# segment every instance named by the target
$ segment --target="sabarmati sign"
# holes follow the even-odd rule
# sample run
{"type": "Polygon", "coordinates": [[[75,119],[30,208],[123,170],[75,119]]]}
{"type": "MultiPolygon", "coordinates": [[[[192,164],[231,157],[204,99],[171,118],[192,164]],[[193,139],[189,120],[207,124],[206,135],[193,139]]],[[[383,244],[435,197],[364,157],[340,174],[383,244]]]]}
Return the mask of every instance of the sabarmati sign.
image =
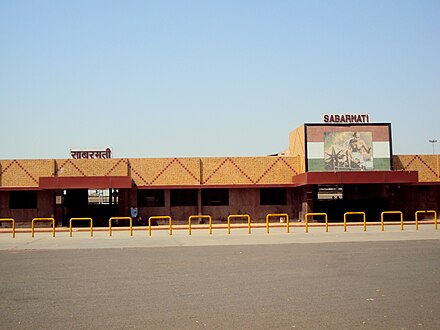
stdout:
{"type": "Polygon", "coordinates": [[[93,149],[72,149],[70,150],[70,154],[73,159],[107,159],[111,158],[112,151],[111,148],[101,149],[103,150],[97,149],[99,150],[93,149]]]}
{"type": "Polygon", "coordinates": [[[369,123],[369,114],[323,114],[322,117],[322,121],[325,123],[349,123],[360,124],[369,123]]]}

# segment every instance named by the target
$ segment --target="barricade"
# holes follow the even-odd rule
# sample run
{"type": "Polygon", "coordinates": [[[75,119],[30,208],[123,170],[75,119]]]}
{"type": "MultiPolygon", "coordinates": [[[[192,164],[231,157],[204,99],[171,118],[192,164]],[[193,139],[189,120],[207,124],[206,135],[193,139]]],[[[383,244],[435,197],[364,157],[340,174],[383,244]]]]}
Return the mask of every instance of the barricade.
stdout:
{"type": "Polygon", "coordinates": [[[12,230],[12,238],[15,238],[15,220],[12,218],[0,218],[0,222],[11,222],[12,230]]]}
{"type": "Polygon", "coordinates": [[[286,229],[288,234],[289,232],[289,215],[286,213],[282,213],[278,214],[267,214],[266,217],[266,232],[269,233],[269,218],[272,217],[285,217],[286,219],[286,229]]]}
{"type": "Polygon", "coordinates": [[[403,213],[400,211],[385,211],[381,213],[381,230],[384,231],[384,215],[387,214],[400,214],[401,231],[402,230],[404,229],[403,217],[403,213]]]}
{"type": "Polygon", "coordinates": [[[209,215],[191,215],[188,219],[188,225],[189,235],[191,235],[191,220],[194,219],[208,219],[209,223],[209,232],[211,236],[212,234],[212,217],[209,215]]]}
{"type": "Polygon", "coordinates": [[[235,215],[229,215],[227,219],[228,225],[228,234],[230,234],[230,220],[233,218],[247,218],[248,222],[248,234],[251,234],[251,220],[250,215],[246,214],[237,214],[235,215]]]}
{"type": "Polygon", "coordinates": [[[34,231],[35,227],[34,226],[35,222],[40,221],[48,221],[52,222],[52,237],[55,237],[55,219],[53,218],[35,218],[32,220],[31,231],[32,238],[34,238],[34,231]]]}
{"type": "Polygon", "coordinates": [[[75,221],[90,221],[90,236],[93,237],[93,222],[92,218],[71,218],[69,222],[69,236],[72,237],[72,222],[75,221]]]}
{"type": "Polygon", "coordinates": [[[418,214],[426,214],[433,213],[434,215],[434,219],[435,227],[436,231],[438,229],[437,218],[437,212],[434,210],[418,210],[420,211],[416,211],[415,214],[416,230],[418,230],[418,214]]]}
{"type": "Polygon", "coordinates": [[[130,222],[130,236],[133,236],[133,232],[132,219],[131,217],[111,217],[109,220],[109,236],[112,236],[112,220],[129,220],[130,222]]]}
{"type": "Polygon", "coordinates": [[[348,231],[347,230],[346,227],[347,227],[346,216],[349,215],[363,215],[363,223],[364,231],[366,231],[366,216],[365,212],[347,212],[345,213],[344,214],[344,232],[348,231]]]}
{"type": "Polygon", "coordinates": [[[325,218],[326,233],[327,231],[328,233],[328,218],[327,213],[306,213],[305,216],[305,225],[306,233],[308,233],[308,217],[311,216],[322,216],[322,214],[325,218]]]}
{"type": "Polygon", "coordinates": [[[148,226],[149,236],[151,236],[151,220],[154,219],[169,219],[169,235],[172,235],[172,218],[169,216],[150,216],[148,220],[148,226]]]}

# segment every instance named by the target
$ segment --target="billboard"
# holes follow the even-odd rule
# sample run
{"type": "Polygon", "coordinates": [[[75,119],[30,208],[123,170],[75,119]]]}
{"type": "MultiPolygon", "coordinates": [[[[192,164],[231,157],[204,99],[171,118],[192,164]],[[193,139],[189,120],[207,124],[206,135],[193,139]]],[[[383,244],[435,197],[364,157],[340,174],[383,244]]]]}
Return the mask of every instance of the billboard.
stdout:
{"type": "Polygon", "coordinates": [[[336,125],[306,124],[307,167],[307,171],[311,172],[316,171],[361,171],[390,170],[392,154],[391,149],[390,124],[354,125],[336,125]]]}

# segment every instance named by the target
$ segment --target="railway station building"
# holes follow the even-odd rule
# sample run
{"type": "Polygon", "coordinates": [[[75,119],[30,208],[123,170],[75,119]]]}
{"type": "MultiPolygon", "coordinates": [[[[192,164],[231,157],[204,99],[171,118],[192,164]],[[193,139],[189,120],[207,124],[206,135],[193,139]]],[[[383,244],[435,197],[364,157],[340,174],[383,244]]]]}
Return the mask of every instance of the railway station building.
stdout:
{"type": "Polygon", "coordinates": [[[413,220],[415,210],[439,210],[440,190],[439,155],[394,155],[392,147],[392,132],[390,123],[370,123],[368,116],[352,115],[327,115],[321,123],[303,124],[289,134],[288,147],[285,151],[267,156],[245,157],[142,158],[112,158],[111,149],[97,150],[71,150],[69,159],[25,159],[0,160],[0,218],[14,218],[17,225],[29,227],[33,218],[44,217],[55,218],[57,226],[67,226],[71,217],[92,217],[95,226],[107,226],[109,217],[135,216],[145,220],[152,216],[171,216],[174,223],[186,223],[190,215],[211,215],[214,223],[225,223],[229,214],[249,214],[253,222],[263,222],[268,213],[288,213],[291,221],[304,221],[304,214],[312,212],[327,212],[330,221],[342,221],[344,212],[365,212],[368,221],[379,221],[382,211],[402,211],[406,220],[413,220]]]}

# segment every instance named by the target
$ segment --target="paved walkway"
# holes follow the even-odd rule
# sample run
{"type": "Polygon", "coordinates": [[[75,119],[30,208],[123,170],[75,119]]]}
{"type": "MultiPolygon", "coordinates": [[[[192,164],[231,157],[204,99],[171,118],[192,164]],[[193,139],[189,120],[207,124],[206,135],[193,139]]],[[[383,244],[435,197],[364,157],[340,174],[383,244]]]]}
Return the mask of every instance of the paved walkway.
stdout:
{"type": "Polygon", "coordinates": [[[38,250],[61,249],[89,249],[112,248],[147,247],[203,246],[280,244],[340,242],[396,241],[440,239],[440,229],[436,230],[433,223],[419,224],[419,230],[415,230],[415,224],[405,224],[404,230],[401,230],[399,225],[386,225],[385,230],[381,231],[381,225],[368,225],[366,232],[361,225],[349,225],[345,233],[343,226],[330,226],[328,233],[322,225],[317,226],[313,225],[309,226],[309,232],[306,234],[304,225],[291,227],[288,234],[285,227],[270,227],[270,232],[266,233],[266,226],[253,227],[250,235],[246,226],[232,227],[229,236],[226,227],[214,228],[211,236],[207,226],[193,226],[191,235],[189,235],[187,226],[174,226],[171,236],[167,226],[154,227],[149,237],[147,227],[135,227],[131,237],[128,228],[114,228],[111,238],[107,228],[95,228],[91,238],[89,229],[83,228],[74,229],[70,238],[68,228],[57,228],[56,235],[52,238],[52,233],[47,229],[36,229],[34,238],[32,238],[30,229],[19,229],[16,233],[16,238],[12,238],[11,232],[4,229],[0,230],[0,250],[38,250]]]}
{"type": "Polygon", "coordinates": [[[60,228],[53,239],[49,230],[36,232],[33,239],[29,230],[17,232],[15,239],[4,230],[0,230],[0,291],[2,295],[0,306],[1,328],[10,329],[199,329],[440,329],[438,306],[440,291],[440,265],[438,258],[440,251],[440,230],[435,230],[434,224],[420,225],[418,232],[413,224],[405,225],[403,232],[398,225],[387,225],[383,233],[380,226],[368,226],[365,233],[362,226],[349,226],[346,233],[342,226],[331,226],[328,233],[323,226],[311,226],[307,234],[304,227],[293,226],[288,234],[285,228],[271,228],[268,235],[265,228],[253,228],[249,236],[247,228],[232,228],[229,236],[225,228],[215,228],[211,236],[207,228],[193,230],[191,237],[186,226],[174,228],[172,236],[166,227],[156,227],[150,238],[145,227],[135,231],[131,238],[127,229],[115,231],[111,238],[105,228],[96,229],[92,238],[85,228],[76,229],[70,238],[68,230],[60,228]]]}

